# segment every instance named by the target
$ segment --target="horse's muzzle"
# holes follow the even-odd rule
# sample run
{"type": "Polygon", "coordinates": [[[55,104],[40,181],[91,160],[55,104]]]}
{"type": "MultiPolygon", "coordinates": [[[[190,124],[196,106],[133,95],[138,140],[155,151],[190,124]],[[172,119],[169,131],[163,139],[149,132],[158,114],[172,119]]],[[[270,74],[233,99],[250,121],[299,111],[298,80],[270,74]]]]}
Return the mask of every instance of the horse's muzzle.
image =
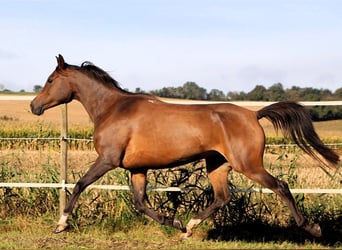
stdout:
{"type": "Polygon", "coordinates": [[[33,100],[30,105],[31,109],[31,112],[36,115],[42,115],[44,111],[43,108],[43,106],[41,105],[36,105],[34,104],[34,100],[33,100]]]}

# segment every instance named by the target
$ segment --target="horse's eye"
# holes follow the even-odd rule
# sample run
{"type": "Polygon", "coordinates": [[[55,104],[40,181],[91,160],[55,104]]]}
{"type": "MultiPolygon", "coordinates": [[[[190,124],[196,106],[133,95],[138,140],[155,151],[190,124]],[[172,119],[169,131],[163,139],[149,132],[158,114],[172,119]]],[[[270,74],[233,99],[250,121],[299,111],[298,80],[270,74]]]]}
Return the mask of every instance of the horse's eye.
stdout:
{"type": "Polygon", "coordinates": [[[50,78],[46,81],[49,83],[52,83],[53,81],[54,80],[50,78]]]}

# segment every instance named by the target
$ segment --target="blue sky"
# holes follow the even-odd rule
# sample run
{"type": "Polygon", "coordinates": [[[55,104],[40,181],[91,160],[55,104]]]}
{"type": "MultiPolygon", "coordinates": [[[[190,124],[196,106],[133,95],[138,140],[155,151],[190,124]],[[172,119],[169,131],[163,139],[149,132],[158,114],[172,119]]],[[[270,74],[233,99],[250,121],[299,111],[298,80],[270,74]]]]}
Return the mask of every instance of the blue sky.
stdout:
{"type": "Polygon", "coordinates": [[[0,83],[12,90],[32,90],[35,84],[44,85],[46,79],[56,66],[55,55],[62,54],[68,63],[78,65],[87,60],[109,72],[123,87],[133,91],[138,87],[147,90],[159,89],[165,86],[181,86],[187,81],[193,81],[208,90],[219,89],[225,92],[232,91],[249,91],[259,84],[268,87],[275,83],[281,82],[285,88],[293,86],[323,88],[327,88],[333,91],[342,86],[342,1],[336,0],[172,0],[129,0],[125,1],[51,0],[0,0],[0,83]]]}

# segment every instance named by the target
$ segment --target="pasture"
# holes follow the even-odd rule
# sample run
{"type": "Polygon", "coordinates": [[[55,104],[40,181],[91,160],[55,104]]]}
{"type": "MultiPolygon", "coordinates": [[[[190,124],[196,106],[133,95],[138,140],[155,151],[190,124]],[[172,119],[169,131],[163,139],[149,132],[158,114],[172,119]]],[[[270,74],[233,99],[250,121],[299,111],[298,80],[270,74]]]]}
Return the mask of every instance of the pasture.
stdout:
{"type": "MultiPolygon", "coordinates": [[[[17,189],[1,188],[0,193],[1,197],[0,228],[0,248],[109,248],[138,249],[142,248],[181,249],[262,248],[316,248],[341,247],[342,231],[342,195],[295,195],[297,202],[310,220],[321,223],[324,238],[315,239],[296,227],[285,205],[274,194],[244,193],[236,193],[232,202],[227,208],[221,210],[195,230],[193,238],[185,241],[179,241],[179,232],[159,225],[137,213],[131,204],[132,196],[130,192],[120,191],[87,190],[81,197],[72,219],[71,229],[65,233],[57,235],[52,234],[58,215],[58,189],[17,189]]],[[[176,186],[187,187],[193,184],[197,189],[182,194],[150,192],[150,206],[165,213],[178,215],[184,223],[198,210],[207,205],[211,198],[210,187],[207,182],[202,161],[187,165],[188,173],[178,169],[171,171],[151,171],[149,175],[149,184],[153,186],[176,186]],[[185,211],[185,207],[190,207],[190,212],[185,211]]],[[[0,182],[59,182],[59,145],[51,142],[43,143],[31,142],[22,144],[13,142],[10,146],[2,144],[0,155],[0,182]]],[[[341,188],[341,171],[336,172],[329,170],[331,177],[321,170],[316,163],[295,148],[277,148],[269,147],[265,157],[265,166],[272,174],[287,181],[291,188],[341,188]]],[[[16,137],[28,137],[36,131],[43,137],[52,137],[59,134],[61,112],[59,108],[48,110],[44,116],[36,117],[29,112],[29,101],[0,101],[0,123],[3,135],[10,135],[16,137]]],[[[68,181],[73,184],[86,170],[97,156],[91,149],[91,144],[84,142],[83,146],[75,145],[70,148],[68,160],[69,166],[68,181]]],[[[73,102],[68,106],[69,116],[69,129],[72,134],[80,131],[90,138],[92,125],[82,106],[77,102],[73,102]]],[[[326,142],[342,142],[342,121],[314,123],[318,133],[326,142]]],[[[97,184],[128,184],[129,178],[125,171],[115,170],[102,178],[97,184]]],[[[249,188],[258,186],[237,173],[230,173],[229,180],[234,188],[249,188]]],[[[267,137],[279,140],[270,124],[266,121],[262,121],[267,137]]],[[[337,150],[341,156],[341,146],[337,150]]]]}

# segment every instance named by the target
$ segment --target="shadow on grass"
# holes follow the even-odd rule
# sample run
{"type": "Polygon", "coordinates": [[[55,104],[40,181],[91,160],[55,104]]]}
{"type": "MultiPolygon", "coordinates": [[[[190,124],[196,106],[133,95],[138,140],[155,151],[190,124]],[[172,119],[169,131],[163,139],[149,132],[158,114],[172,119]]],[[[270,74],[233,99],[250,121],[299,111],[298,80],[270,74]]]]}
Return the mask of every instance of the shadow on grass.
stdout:
{"type": "Polygon", "coordinates": [[[274,225],[270,225],[260,222],[251,222],[246,224],[222,226],[208,231],[207,240],[231,241],[236,240],[250,242],[290,242],[300,244],[316,243],[324,246],[335,247],[342,247],[342,216],[340,216],[335,220],[324,220],[319,223],[322,230],[322,237],[316,238],[294,225],[287,227],[283,227],[274,225]]]}

